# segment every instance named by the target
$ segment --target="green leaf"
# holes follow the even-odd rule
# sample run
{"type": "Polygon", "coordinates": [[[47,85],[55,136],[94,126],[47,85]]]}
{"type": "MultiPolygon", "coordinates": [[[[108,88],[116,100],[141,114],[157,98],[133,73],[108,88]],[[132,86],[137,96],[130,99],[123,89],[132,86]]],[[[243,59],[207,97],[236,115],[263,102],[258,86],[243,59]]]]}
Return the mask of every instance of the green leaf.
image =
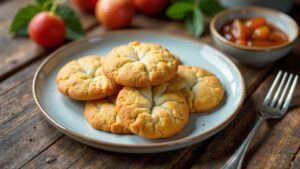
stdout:
{"type": "Polygon", "coordinates": [[[174,0],[173,3],[182,2],[191,3],[189,4],[194,4],[194,1],[196,0],[174,0]]]}
{"type": "Polygon", "coordinates": [[[192,12],[186,17],[185,21],[185,25],[187,29],[191,32],[192,32],[195,37],[199,37],[203,32],[205,27],[204,26],[204,22],[203,15],[200,9],[198,8],[194,8],[192,12]]]}
{"type": "Polygon", "coordinates": [[[37,4],[44,5],[42,4],[47,3],[51,2],[52,4],[52,0],[36,0],[37,4]]]}
{"type": "Polygon", "coordinates": [[[15,33],[17,35],[24,36],[28,35],[27,28],[28,25],[31,19],[38,13],[43,10],[38,6],[32,5],[28,5],[20,10],[15,16],[10,26],[10,31],[11,33],[15,33]]]}
{"type": "Polygon", "coordinates": [[[167,9],[166,14],[169,18],[176,20],[180,20],[184,18],[188,12],[189,12],[193,10],[193,5],[189,3],[185,2],[178,2],[173,4],[167,9]]]}
{"type": "Polygon", "coordinates": [[[42,5],[41,6],[44,11],[50,11],[50,10],[52,6],[52,1],[51,0],[49,1],[46,3],[45,3],[42,5]]]}
{"type": "Polygon", "coordinates": [[[28,36],[28,28],[27,27],[29,26],[24,26],[26,27],[23,27],[17,31],[15,33],[16,36],[28,36]]]}
{"type": "Polygon", "coordinates": [[[66,25],[67,29],[67,39],[72,40],[78,39],[79,38],[84,35],[84,31],[75,12],[70,8],[66,6],[59,6],[56,10],[56,14],[60,16],[64,21],[66,25]]]}
{"type": "Polygon", "coordinates": [[[79,38],[83,36],[84,34],[84,32],[79,32],[75,30],[68,27],[67,28],[67,39],[72,40],[74,40],[79,38]]]}
{"type": "Polygon", "coordinates": [[[49,11],[53,3],[53,0],[36,0],[37,4],[40,6],[43,11],[49,11]]]}
{"type": "Polygon", "coordinates": [[[220,11],[224,9],[224,7],[216,0],[201,0],[199,4],[199,6],[203,13],[209,16],[213,16],[214,15],[220,11]]]}
{"type": "Polygon", "coordinates": [[[40,6],[41,6],[42,9],[46,11],[50,11],[51,8],[53,4],[56,4],[56,6],[62,4],[66,2],[66,0],[36,0],[37,4],[40,6]]]}

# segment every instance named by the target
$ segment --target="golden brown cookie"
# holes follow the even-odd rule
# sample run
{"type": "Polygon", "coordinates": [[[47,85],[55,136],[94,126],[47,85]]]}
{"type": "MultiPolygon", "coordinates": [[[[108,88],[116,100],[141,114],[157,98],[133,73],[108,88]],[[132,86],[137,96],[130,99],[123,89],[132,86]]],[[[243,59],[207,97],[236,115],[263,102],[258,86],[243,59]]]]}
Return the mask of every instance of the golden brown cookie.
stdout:
{"type": "Polygon", "coordinates": [[[184,66],[180,65],[177,74],[170,82],[172,84],[169,88],[169,90],[181,91],[181,92],[186,98],[189,105],[190,112],[206,112],[211,110],[215,108],[223,101],[224,97],[224,90],[221,83],[215,75],[202,68],[190,66],[184,66]]]}
{"type": "Polygon", "coordinates": [[[93,128],[104,131],[108,132],[121,134],[124,133],[131,133],[129,129],[125,127],[120,123],[120,119],[116,110],[116,95],[108,97],[99,100],[87,101],[84,112],[84,115],[88,122],[93,128]]]}
{"type": "Polygon", "coordinates": [[[98,56],[88,56],[79,59],[71,61],[62,67],[58,73],[56,80],[59,91],[65,95],[77,100],[91,100],[100,99],[104,97],[112,95],[118,92],[122,88],[104,75],[102,67],[103,58],[98,56]]]}
{"type": "Polygon", "coordinates": [[[115,48],[108,54],[104,61],[104,66],[103,68],[104,72],[109,78],[122,85],[132,87],[147,87],[160,84],[169,80],[176,74],[178,66],[178,62],[174,55],[164,48],[157,44],[142,43],[135,41],[127,45],[123,45],[115,48]]]}
{"type": "Polygon", "coordinates": [[[119,114],[122,124],[130,129],[134,133],[139,135],[143,137],[154,139],[165,138],[169,138],[180,132],[186,125],[188,121],[189,115],[188,105],[184,97],[178,92],[173,91],[169,93],[167,90],[170,83],[163,83],[163,84],[153,87],[140,88],[124,87],[118,95],[117,100],[117,110],[119,114]]]}

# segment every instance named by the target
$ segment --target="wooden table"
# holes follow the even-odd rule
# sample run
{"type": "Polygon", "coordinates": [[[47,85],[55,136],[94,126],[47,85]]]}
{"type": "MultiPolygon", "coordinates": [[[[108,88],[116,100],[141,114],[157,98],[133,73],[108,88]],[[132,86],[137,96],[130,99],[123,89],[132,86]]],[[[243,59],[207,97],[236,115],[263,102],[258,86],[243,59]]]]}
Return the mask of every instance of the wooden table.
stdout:
{"type": "MultiPolygon", "coordinates": [[[[288,56],[274,64],[263,68],[252,68],[237,64],[245,79],[247,88],[247,97],[243,107],[238,116],[221,132],[205,141],[190,147],[179,150],[164,153],[140,155],[115,153],[93,148],[80,143],[63,134],[50,125],[42,116],[33,99],[31,88],[33,76],[38,66],[52,50],[46,50],[39,47],[27,38],[15,38],[8,34],[8,27],[17,9],[29,3],[33,3],[34,0],[7,0],[0,2],[0,168],[109,168],[215,168],[219,168],[230,157],[250,131],[257,116],[257,107],[261,102],[275,75],[281,69],[300,74],[300,40],[298,39],[293,50],[288,56]]],[[[300,169],[300,85],[299,85],[289,112],[282,120],[270,120],[264,123],[254,139],[246,158],[245,167],[250,169],[257,168],[300,169]]],[[[132,24],[132,28],[142,28],[153,29],[191,36],[184,28],[182,23],[173,22],[162,19],[155,19],[137,15],[132,24]]],[[[88,35],[96,34],[106,31],[103,27],[98,25],[92,15],[84,14],[78,12],[88,35]]],[[[300,25],[300,2],[299,0],[291,14],[300,25]]],[[[207,32],[205,36],[197,40],[213,44],[207,32]]]]}

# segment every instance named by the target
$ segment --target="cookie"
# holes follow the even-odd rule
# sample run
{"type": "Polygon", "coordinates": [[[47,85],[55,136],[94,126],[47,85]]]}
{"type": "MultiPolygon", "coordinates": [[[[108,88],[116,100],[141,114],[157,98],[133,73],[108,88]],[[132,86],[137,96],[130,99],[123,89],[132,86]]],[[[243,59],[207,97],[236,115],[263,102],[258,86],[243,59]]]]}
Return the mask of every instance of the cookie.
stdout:
{"type": "Polygon", "coordinates": [[[84,115],[88,122],[93,128],[104,131],[113,133],[122,134],[131,133],[129,129],[121,124],[120,119],[116,110],[116,104],[115,106],[116,100],[116,95],[108,97],[99,100],[87,101],[84,112],[84,115]]]}
{"type": "Polygon", "coordinates": [[[143,43],[135,41],[127,45],[123,45],[115,48],[109,53],[105,59],[103,68],[104,72],[109,78],[113,80],[117,83],[125,86],[132,87],[146,87],[158,85],[167,81],[171,79],[176,74],[178,66],[178,61],[173,54],[166,49],[157,44],[143,43]]]}
{"type": "Polygon", "coordinates": [[[188,105],[185,98],[178,92],[172,91],[173,92],[168,92],[169,83],[163,83],[163,84],[153,87],[140,88],[124,87],[118,95],[117,100],[117,110],[119,114],[122,124],[130,129],[134,133],[140,136],[153,139],[165,138],[169,138],[180,132],[186,125],[188,121],[189,116],[189,112],[188,105]]]}
{"type": "Polygon", "coordinates": [[[180,65],[178,69],[177,75],[171,80],[170,79],[170,84],[173,84],[169,88],[169,90],[180,91],[186,98],[189,106],[190,112],[206,112],[211,110],[217,107],[223,101],[224,97],[224,90],[221,83],[215,75],[202,68],[189,66],[184,66],[180,65]]]}
{"type": "Polygon", "coordinates": [[[103,58],[98,56],[88,56],[79,59],[71,61],[62,67],[58,73],[56,79],[57,85],[60,92],[65,95],[77,100],[91,100],[100,99],[104,97],[112,95],[118,92],[121,88],[121,86],[117,84],[113,81],[106,77],[102,70],[103,62],[103,58]]]}

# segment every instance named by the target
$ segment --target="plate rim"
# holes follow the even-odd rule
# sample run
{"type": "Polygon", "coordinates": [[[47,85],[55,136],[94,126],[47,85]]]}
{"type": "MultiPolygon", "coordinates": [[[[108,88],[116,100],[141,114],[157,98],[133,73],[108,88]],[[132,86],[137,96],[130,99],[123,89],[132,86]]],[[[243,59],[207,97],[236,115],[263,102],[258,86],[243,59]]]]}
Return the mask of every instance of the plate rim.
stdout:
{"type": "Polygon", "coordinates": [[[144,30],[126,29],[128,30],[122,30],[102,32],[96,35],[86,36],[62,46],[49,54],[39,66],[35,73],[32,84],[32,91],[34,100],[41,112],[44,117],[49,123],[60,131],[69,136],[77,140],[84,140],[85,144],[89,143],[93,145],[97,145],[108,146],[119,148],[140,148],[163,147],[170,147],[178,145],[187,144],[191,142],[195,142],[197,140],[201,141],[203,138],[205,139],[215,134],[228,125],[236,116],[240,110],[242,106],[246,96],[246,87],[243,76],[237,67],[228,57],[228,56],[219,50],[212,46],[197,40],[194,38],[183,35],[174,34],[167,32],[160,31],[154,30],[142,29],[144,30]],[[242,93],[241,98],[239,102],[237,107],[233,110],[234,112],[227,118],[223,122],[219,124],[215,127],[203,133],[190,138],[181,138],[181,139],[164,142],[156,143],[150,143],[138,145],[123,144],[113,143],[92,138],[91,138],[80,133],[64,127],[64,126],[53,119],[42,106],[38,98],[36,93],[37,83],[37,78],[41,72],[44,66],[57,55],[70,47],[75,46],[81,43],[93,43],[93,39],[100,39],[104,36],[107,36],[119,34],[123,34],[125,33],[135,34],[138,33],[145,33],[160,34],[164,36],[176,37],[178,38],[192,41],[196,43],[206,45],[221,53],[223,55],[222,58],[226,60],[238,75],[238,77],[241,81],[242,93]]]}

